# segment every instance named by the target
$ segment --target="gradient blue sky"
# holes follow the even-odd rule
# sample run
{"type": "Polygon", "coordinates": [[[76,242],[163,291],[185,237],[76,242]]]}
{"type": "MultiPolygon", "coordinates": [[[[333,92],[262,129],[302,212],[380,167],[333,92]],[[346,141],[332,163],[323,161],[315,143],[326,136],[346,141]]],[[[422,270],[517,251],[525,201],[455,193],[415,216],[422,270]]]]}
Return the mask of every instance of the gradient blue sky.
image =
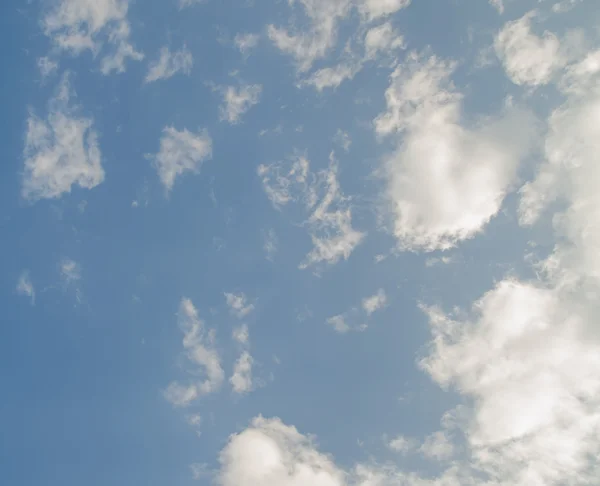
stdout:
{"type": "Polygon", "coordinates": [[[0,259],[0,483],[12,486],[130,485],[321,486],[595,485],[600,474],[600,237],[600,9],[594,0],[497,1],[383,0],[7,0],[0,7],[0,48],[4,64],[1,96],[0,259]]]}

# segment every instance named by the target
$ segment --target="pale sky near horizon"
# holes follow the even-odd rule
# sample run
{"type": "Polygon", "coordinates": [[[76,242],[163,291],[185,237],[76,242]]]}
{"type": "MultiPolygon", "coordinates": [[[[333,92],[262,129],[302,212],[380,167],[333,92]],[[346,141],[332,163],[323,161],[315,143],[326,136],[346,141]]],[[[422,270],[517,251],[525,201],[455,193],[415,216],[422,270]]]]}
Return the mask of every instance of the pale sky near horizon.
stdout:
{"type": "Polygon", "coordinates": [[[0,484],[10,486],[188,486],[594,486],[600,476],[600,58],[600,4],[594,0],[7,0],[0,6],[3,70],[1,95],[0,271],[0,484]]]}

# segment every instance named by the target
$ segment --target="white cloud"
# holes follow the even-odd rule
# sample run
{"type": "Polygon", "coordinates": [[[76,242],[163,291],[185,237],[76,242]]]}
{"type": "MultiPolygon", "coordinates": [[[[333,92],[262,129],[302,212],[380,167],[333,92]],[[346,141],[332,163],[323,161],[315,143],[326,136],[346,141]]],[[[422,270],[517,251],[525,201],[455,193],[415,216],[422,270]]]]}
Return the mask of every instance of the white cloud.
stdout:
{"type": "Polygon", "coordinates": [[[499,14],[503,14],[504,12],[504,4],[503,0],[489,0],[489,4],[497,10],[499,14]]]}
{"type": "Polygon", "coordinates": [[[405,44],[403,36],[396,31],[390,22],[386,22],[378,26],[372,28],[368,30],[365,36],[365,58],[368,60],[374,60],[379,53],[405,48],[405,44]]]}
{"type": "Polygon", "coordinates": [[[278,419],[267,419],[259,416],[252,421],[251,426],[238,434],[232,435],[219,457],[221,466],[216,483],[221,486],[249,486],[266,485],[289,486],[343,486],[345,482],[345,473],[337,467],[329,457],[317,451],[309,438],[301,434],[293,427],[287,426],[278,419]]]}
{"type": "Polygon", "coordinates": [[[364,54],[362,58],[352,52],[346,52],[349,48],[345,49],[345,59],[335,66],[322,68],[314,72],[307,78],[300,82],[298,86],[313,86],[316,90],[320,92],[328,88],[336,88],[341,85],[344,81],[352,79],[363,69],[366,63],[374,61],[386,54],[393,54],[396,50],[405,48],[403,36],[396,31],[390,22],[386,22],[378,26],[370,28],[366,33],[364,39],[364,54]]]}
{"type": "Polygon", "coordinates": [[[179,72],[190,75],[193,64],[193,56],[185,45],[179,50],[171,53],[168,47],[161,48],[159,60],[151,62],[144,82],[148,83],[162,79],[167,79],[179,72]]]}
{"type": "Polygon", "coordinates": [[[179,0],[179,5],[180,9],[200,4],[206,2],[206,0],[179,0]]]}
{"type": "Polygon", "coordinates": [[[334,45],[337,37],[337,23],[349,13],[351,5],[351,0],[299,0],[310,23],[309,29],[305,32],[290,33],[287,29],[268,25],[268,36],[278,49],[291,56],[295,59],[299,71],[304,72],[310,69],[315,61],[324,57],[334,45]]]}
{"type": "Polygon", "coordinates": [[[450,459],[455,453],[455,447],[448,435],[446,431],[437,431],[427,437],[422,445],[420,446],[419,451],[426,457],[441,461],[450,459]]]}
{"type": "Polygon", "coordinates": [[[272,261],[274,256],[278,249],[278,240],[277,235],[273,229],[269,229],[268,231],[264,233],[264,240],[263,249],[265,252],[267,260],[272,261]]]}
{"type": "Polygon", "coordinates": [[[412,0],[356,0],[360,13],[369,20],[372,20],[393,14],[400,10],[409,6],[412,0]]]}
{"type": "Polygon", "coordinates": [[[237,33],[234,39],[234,44],[244,56],[247,56],[251,51],[257,47],[260,37],[258,34],[247,33],[245,34],[237,33]]]}
{"type": "Polygon", "coordinates": [[[234,372],[230,379],[230,382],[235,393],[242,394],[247,393],[252,390],[253,385],[252,376],[252,371],[253,359],[248,351],[244,351],[235,363],[234,372]]]}
{"type": "Polygon", "coordinates": [[[344,150],[344,151],[348,152],[352,143],[352,141],[350,135],[346,132],[340,129],[339,128],[334,137],[334,142],[341,146],[344,150]]]}
{"type": "Polygon", "coordinates": [[[379,289],[376,294],[373,295],[362,300],[362,307],[365,313],[369,316],[375,312],[383,308],[387,303],[387,297],[385,292],[383,289],[379,289]]]}
{"type": "Polygon", "coordinates": [[[347,317],[341,313],[340,315],[336,315],[331,317],[326,320],[327,324],[333,327],[336,332],[343,334],[349,332],[352,328],[347,322],[347,317]]]}
{"type": "Polygon", "coordinates": [[[101,70],[103,74],[108,74],[113,71],[121,72],[125,71],[125,62],[127,58],[139,61],[143,58],[143,54],[135,50],[129,42],[130,26],[127,17],[129,5],[129,0],[58,0],[42,21],[45,35],[51,38],[58,49],[77,54],[85,50],[91,50],[95,55],[103,49],[106,43],[112,46],[112,51],[103,57],[101,63],[101,70]]]}
{"type": "Polygon", "coordinates": [[[254,309],[254,304],[248,302],[246,295],[243,292],[238,294],[230,293],[226,293],[224,294],[226,301],[231,313],[237,317],[241,319],[249,315],[254,309]]]}
{"type": "Polygon", "coordinates": [[[259,102],[262,91],[262,85],[244,85],[237,88],[230,86],[221,89],[223,97],[223,104],[220,108],[220,119],[232,124],[236,124],[240,122],[242,116],[253,106],[259,102]]]}
{"type": "Polygon", "coordinates": [[[61,276],[64,282],[68,285],[76,282],[81,279],[81,268],[80,264],[69,258],[64,258],[60,264],[60,270],[61,276]]]}
{"type": "Polygon", "coordinates": [[[522,158],[527,155],[534,140],[536,121],[529,112],[509,108],[499,120],[489,120],[473,129],[463,127],[460,123],[462,117],[461,98],[449,79],[455,65],[432,56],[425,60],[413,54],[408,61],[396,68],[391,77],[391,83],[386,92],[387,110],[374,121],[379,136],[398,134],[398,149],[384,159],[383,172],[387,181],[387,197],[393,217],[393,230],[401,248],[411,250],[426,250],[447,249],[478,233],[499,210],[505,196],[516,181],[517,169],[522,158]]]}
{"type": "Polygon", "coordinates": [[[237,342],[242,345],[249,345],[249,334],[248,325],[244,324],[234,329],[232,337],[237,342]]]}
{"type": "Polygon", "coordinates": [[[415,448],[415,442],[413,439],[407,438],[401,435],[389,441],[388,446],[391,450],[404,454],[406,454],[411,451],[415,448]]]}
{"type": "Polygon", "coordinates": [[[338,165],[332,152],[329,167],[316,173],[310,171],[309,162],[304,156],[294,156],[286,164],[260,165],[257,172],[262,179],[264,190],[276,209],[293,202],[302,204],[309,215],[305,223],[309,229],[313,248],[299,266],[302,270],[322,263],[335,264],[342,258],[348,259],[353,250],[360,244],[366,234],[352,228],[352,215],[348,199],[342,194],[337,178],[338,165]]]}
{"type": "Polygon", "coordinates": [[[35,302],[35,289],[30,277],[29,271],[23,271],[20,275],[17,283],[16,290],[19,295],[22,295],[30,298],[32,304],[36,303],[35,302]]]}
{"type": "Polygon", "coordinates": [[[535,86],[547,84],[560,68],[564,67],[567,60],[562,52],[559,39],[553,34],[546,31],[540,37],[531,32],[531,23],[537,12],[531,11],[519,19],[507,23],[497,35],[494,42],[496,53],[502,62],[509,77],[515,84],[535,86]]]}
{"type": "Polygon", "coordinates": [[[58,62],[46,56],[38,58],[37,63],[38,68],[42,77],[45,78],[56,72],[58,68],[58,62]]]}
{"type": "Polygon", "coordinates": [[[24,169],[21,194],[24,198],[33,201],[45,198],[59,198],[63,193],[71,191],[72,186],[76,184],[83,188],[90,189],[104,181],[104,171],[101,164],[101,156],[97,141],[97,134],[92,128],[92,119],[78,116],[78,108],[70,105],[70,100],[73,95],[69,81],[69,76],[65,75],[62,79],[57,94],[49,101],[48,114],[46,121],[31,113],[28,119],[24,153],[24,169]]]}
{"type": "Polygon", "coordinates": [[[212,140],[207,131],[203,129],[197,133],[190,132],[186,129],[179,131],[173,127],[169,126],[163,129],[163,134],[160,141],[160,149],[157,154],[148,156],[153,162],[156,168],[162,183],[167,191],[171,190],[177,177],[187,172],[198,173],[204,161],[212,158],[212,140]]]}
{"type": "Polygon", "coordinates": [[[186,357],[190,363],[198,367],[190,372],[194,375],[204,374],[204,381],[195,381],[184,386],[176,381],[171,383],[164,392],[165,398],[175,406],[187,406],[199,397],[217,391],[221,386],[224,379],[224,372],[221,366],[221,361],[218,351],[215,347],[214,332],[206,332],[203,321],[199,318],[197,310],[189,299],[183,298],[180,304],[178,315],[178,323],[184,335],[183,342],[186,357]]]}

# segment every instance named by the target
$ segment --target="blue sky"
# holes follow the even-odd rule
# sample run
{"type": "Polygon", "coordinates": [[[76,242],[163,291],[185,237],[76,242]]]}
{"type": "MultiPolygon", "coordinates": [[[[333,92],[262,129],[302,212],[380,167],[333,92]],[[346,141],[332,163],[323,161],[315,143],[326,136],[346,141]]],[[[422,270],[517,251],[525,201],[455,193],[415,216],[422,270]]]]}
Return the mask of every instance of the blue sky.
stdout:
{"type": "Polygon", "coordinates": [[[31,0],[1,3],[0,47],[5,64],[1,96],[0,259],[0,388],[0,483],[10,485],[99,485],[336,486],[593,485],[600,473],[600,332],[600,169],[600,10],[593,0],[500,0],[461,2],[422,0],[31,0]]]}

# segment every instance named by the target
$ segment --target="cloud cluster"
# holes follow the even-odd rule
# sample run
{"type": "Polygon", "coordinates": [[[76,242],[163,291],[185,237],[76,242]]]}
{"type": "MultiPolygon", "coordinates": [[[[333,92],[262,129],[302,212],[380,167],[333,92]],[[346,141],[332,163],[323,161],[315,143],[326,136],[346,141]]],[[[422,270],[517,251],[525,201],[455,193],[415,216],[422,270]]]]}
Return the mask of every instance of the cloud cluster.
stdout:
{"type": "Polygon", "coordinates": [[[74,95],[70,83],[69,75],[64,75],[56,94],[50,101],[48,107],[48,114],[45,120],[31,113],[27,121],[27,131],[25,137],[24,160],[24,169],[21,194],[26,199],[34,201],[44,198],[56,198],[71,190],[74,184],[89,190],[103,182],[105,175],[101,162],[101,154],[97,140],[97,134],[92,128],[93,120],[80,115],[78,107],[71,105],[71,99],[74,95]]]}

